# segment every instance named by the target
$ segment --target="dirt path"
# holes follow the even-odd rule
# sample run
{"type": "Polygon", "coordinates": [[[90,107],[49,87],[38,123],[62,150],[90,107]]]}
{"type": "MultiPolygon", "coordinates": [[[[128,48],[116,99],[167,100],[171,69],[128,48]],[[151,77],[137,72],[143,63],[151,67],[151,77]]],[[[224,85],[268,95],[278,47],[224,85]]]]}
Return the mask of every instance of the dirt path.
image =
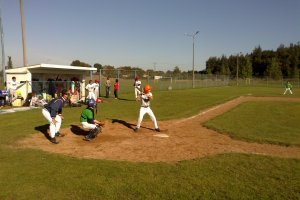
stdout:
{"type": "Polygon", "coordinates": [[[77,157],[86,158],[135,161],[140,162],[168,162],[186,160],[218,154],[233,152],[258,154],[294,158],[300,159],[300,147],[289,147],[267,144],[250,143],[243,141],[235,140],[227,136],[206,128],[201,125],[204,122],[227,111],[244,102],[253,101],[279,101],[300,102],[300,99],[281,97],[256,97],[247,96],[234,99],[225,103],[203,111],[197,115],[184,119],[159,122],[159,126],[163,130],[162,134],[166,134],[170,137],[165,138],[155,137],[157,133],[153,131],[151,122],[143,122],[141,130],[137,133],[133,132],[134,122],[130,123],[119,120],[108,121],[102,133],[94,141],[88,142],[82,140],[84,132],[77,124],[71,126],[71,128],[60,130],[67,135],[62,138],[58,138],[61,144],[55,145],[51,144],[45,137],[44,134],[34,134],[24,140],[18,142],[19,147],[24,148],[28,148],[41,149],[45,151],[77,157]]]}

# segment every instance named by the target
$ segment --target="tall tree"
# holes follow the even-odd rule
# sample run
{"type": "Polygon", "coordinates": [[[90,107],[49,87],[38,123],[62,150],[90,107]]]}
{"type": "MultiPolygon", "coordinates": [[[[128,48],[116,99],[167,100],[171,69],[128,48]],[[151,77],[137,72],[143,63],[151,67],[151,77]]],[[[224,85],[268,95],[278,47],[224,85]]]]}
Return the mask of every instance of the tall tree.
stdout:
{"type": "Polygon", "coordinates": [[[106,65],[104,65],[103,68],[103,75],[107,77],[117,77],[117,72],[114,66],[106,65]]]}
{"type": "Polygon", "coordinates": [[[282,74],[281,69],[279,63],[276,58],[272,58],[267,67],[265,75],[269,76],[271,78],[278,79],[282,78],[282,74]]]}
{"type": "Polygon", "coordinates": [[[253,51],[251,55],[252,59],[253,74],[256,76],[262,76],[264,74],[264,70],[261,65],[262,65],[262,50],[260,46],[256,47],[253,51]]]}
{"type": "Polygon", "coordinates": [[[8,56],[8,60],[7,64],[6,69],[12,69],[13,68],[13,64],[12,61],[11,56],[8,56]]]}
{"type": "Polygon", "coordinates": [[[291,72],[291,78],[299,79],[299,75],[300,77],[299,73],[299,69],[296,65],[292,67],[291,72]]]}
{"type": "Polygon", "coordinates": [[[73,62],[69,65],[74,66],[78,66],[87,67],[91,67],[91,65],[80,61],[81,60],[76,60],[72,61],[73,62]]]}
{"type": "Polygon", "coordinates": [[[241,77],[244,78],[251,78],[252,76],[252,65],[250,56],[245,56],[243,59],[243,65],[241,65],[241,77]]]}
{"type": "Polygon", "coordinates": [[[221,67],[220,65],[220,73],[218,74],[225,75],[230,75],[230,70],[228,64],[228,60],[226,56],[224,54],[221,58],[220,63],[221,67]]]}
{"type": "Polygon", "coordinates": [[[97,72],[100,72],[100,69],[103,69],[102,65],[98,63],[95,63],[94,66],[94,68],[97,68],[97,72]]]}
{"type": "Polygon", "coordinates": [[[173,76],[178,78],[179,75],[180,77],[181,71],[178,66],[176,66],[173,71],[172,74],[173,76]]]}
{"type": "Polygon", "coordinates": [[[277,53],[276,57],[277,57],[279,62],[281,66],[282,73],[284,77],[290,77],[291,73],[290,62],[290,54],[288,49],[283,46],[285,45],[281,44],[277,49],[277,53]]]}

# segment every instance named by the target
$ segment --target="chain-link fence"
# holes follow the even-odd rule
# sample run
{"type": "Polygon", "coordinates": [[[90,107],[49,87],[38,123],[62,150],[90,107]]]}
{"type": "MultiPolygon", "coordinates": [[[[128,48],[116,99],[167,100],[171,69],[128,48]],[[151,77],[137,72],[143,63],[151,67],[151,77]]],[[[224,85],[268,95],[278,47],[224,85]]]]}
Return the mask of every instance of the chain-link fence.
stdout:
{"type": "MultiPolygon", "coordinates": [[[[191,74],[183,74],[185,75],[180,74],[176,76],[174,75],[165,75],[159,72],[153,72],[155,71],[148,72],[144,72],[136,70],[100,70],[100,72],[93,75],[93,80],[97,79],[100,83],[101,87],[100,88],[100,93],[102,96],[105,92],[105,82],[108,76],[109,77],[113,87],[113,85],[116,79],[120,80],[119,81],[119,88],[120,92],[124,93],[133,92],[135,87],[133,86],[135,77],[139,76],[142,83],[142,85],[149,84],[152,86],[153,90],[166,90],[187,89],[195,87],[195,88],[204,87],[212,87],[225,86],[229,85],[229,76],[223,75],[215,75],[195,74],[194,81],[191,74]]],[[[91,77],[87,77],[88,79],[91,77]]]]}
{"type": "Polygon", "coordinates": [[[267,77],[252,77],[254,78],[240,79],[236,80],[234,77],[234,79],[230,79],[230,81],[229,85],[248,86],[267,87],[284,87],[287,81],[288,81],[296,88],[300,88],[300,79],[298,78],[288,78],[274,79],[267,77]]]}
{"type": "MultiPolygon", "coordinates": [[[[266,77],[246,79],[239,78],[238,81],[235,77],[231,77],[224,75],[218,75],[196,74],[195,73],[194,80],[191,74],[184,74],[165,76],[158,72],[153,71],[148,73],[136,70],[101,70],[100,73],[94,73],[92,77],[88,76],[83,84],[82,80],[78,81],[64,80],[66,81],[30,81],[25,83],[23,87],[22,93],[32,93],[38,96],[42,96],[46,100],[53,98],[51,97],[59,96],[62,89],[66,89],[78,94],[78,100],[87,95],[85,87],[91,78],[94,83],[97,79],[100,85],[99,88],[99,96],[105,96],[105,82],[108,76],[111,82],[111,95],[113,92],[113,86],[117,78],[119,81],[119,93],[134,93],[134,80],[138,75],[143,85],[150,84],[154,90],[168,90],[189,89],[193,88],[210,87],[219,87],[231,85],[246,86],[276,87],[284,87],[288,80],[295,88],[300,88],[300,79],[290,79],[284,78],[276,80],[266,77]],[[83,89],[85,93],[81,93],[83,89]]],[[[6,89],[0,76],[1,89],[6,89]]]]}

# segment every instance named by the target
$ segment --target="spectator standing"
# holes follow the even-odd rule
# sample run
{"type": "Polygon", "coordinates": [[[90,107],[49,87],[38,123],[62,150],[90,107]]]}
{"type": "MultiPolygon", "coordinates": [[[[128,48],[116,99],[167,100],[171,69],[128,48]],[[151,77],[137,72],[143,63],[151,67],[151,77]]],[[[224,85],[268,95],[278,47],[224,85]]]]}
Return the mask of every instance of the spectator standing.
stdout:
{"type": "Polygon", "coordinates": [[[141,81],[139,77],[140,76],[136,76],[134,84],[135,96],[136,101],[138,97],[141,91],[140,92],[141,85],[141,81]]]}
{"type": "Polygon", "coordinates": [[[20,81],[19,83],[16,79],[16,77],[12,77],[12,80],[8,82],[8,86],[10,98],[10,104],[12,104],[17,98],[17,96],[16,91],[20,83],[20,81]]]}
{"type": "Polygon", "coordinates": [[[106,98],[109,98],[109,96],[111,84],[109,77],[107,77],[107,79],[105,83],[106,93],[106,98]]]}
{"type": "Polygon", "coordinates": [[[89,93],[87,97],[89,99],[94,99],[96,102],[96,97],[94,92],[95,88],[94,82],[93,84],[91,79],[90,81],[89,79],[89,83],[86,87],[86,89],[87,89],[89,93]]]}
{"type": "Polygon", "coordinates": [[[97,80],[95,80],[94,87],[94,91],[96,98],[96,100],[99,96],[99,81],[97,80]]]}
{"type": "Polygon", "coordinates": [[[114,91],[115,99],[118,99],[118,94],[119,86],[119,82],[117,78],[115,81],[114,87],[114,91]]]}

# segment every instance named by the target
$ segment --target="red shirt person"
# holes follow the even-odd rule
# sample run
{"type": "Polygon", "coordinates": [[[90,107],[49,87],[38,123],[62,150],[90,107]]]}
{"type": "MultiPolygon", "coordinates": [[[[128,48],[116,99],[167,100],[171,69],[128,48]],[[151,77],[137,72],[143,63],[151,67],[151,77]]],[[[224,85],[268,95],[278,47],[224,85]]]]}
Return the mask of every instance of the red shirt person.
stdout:
{"type": "Polygon", "coordinates": [[[118,95],[119,83],[118,79],[116,79],[114,86],[114,91],[115,99],[118,99],[118,95]]]}

